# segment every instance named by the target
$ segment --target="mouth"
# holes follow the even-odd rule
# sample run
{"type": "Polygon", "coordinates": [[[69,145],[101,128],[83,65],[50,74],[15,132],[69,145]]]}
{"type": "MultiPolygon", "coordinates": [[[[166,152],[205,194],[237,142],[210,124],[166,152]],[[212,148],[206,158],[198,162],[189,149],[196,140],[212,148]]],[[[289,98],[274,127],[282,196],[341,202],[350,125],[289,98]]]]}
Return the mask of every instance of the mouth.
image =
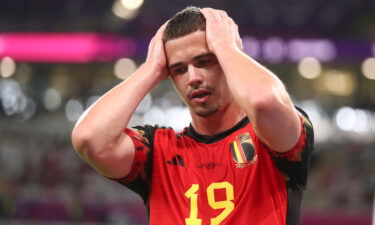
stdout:
{"type": "Polygon", "coordinates": [[[193,91],[190,96],[192,97],[190,98],[194,101],[201,103],[201,102],[205,102],[211,94],[212,93],[206,90],[200,89],[193,91]]]}

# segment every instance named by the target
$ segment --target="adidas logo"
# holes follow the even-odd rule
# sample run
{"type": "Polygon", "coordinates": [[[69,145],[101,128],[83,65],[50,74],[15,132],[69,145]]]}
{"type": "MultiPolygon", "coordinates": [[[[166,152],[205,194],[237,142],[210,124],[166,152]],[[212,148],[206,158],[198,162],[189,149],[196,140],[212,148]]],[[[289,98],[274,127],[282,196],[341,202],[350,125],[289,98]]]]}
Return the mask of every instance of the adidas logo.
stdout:
{"type": "Polygon", "coordinates": [[[167,160],[167,163],[171,165],[179,165],[183,167],[185,166],[184,163],[183,159],[182,158],[178,153],[177,155],[176,155],[171,159],[173,160],[167,160]]]}

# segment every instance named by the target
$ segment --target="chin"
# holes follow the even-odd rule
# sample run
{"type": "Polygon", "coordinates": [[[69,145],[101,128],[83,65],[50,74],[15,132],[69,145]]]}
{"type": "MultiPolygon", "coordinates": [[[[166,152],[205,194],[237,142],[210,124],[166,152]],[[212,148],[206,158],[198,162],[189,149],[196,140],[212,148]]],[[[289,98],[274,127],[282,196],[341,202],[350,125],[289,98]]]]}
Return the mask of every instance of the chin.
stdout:
{"type": "Polygon", "coordinates": [[[197,116],[202,117],[208,117],[216,113],[219,109],[219,107],[198,107],[200,108],[193,109],[193,111],[197,116]]]}

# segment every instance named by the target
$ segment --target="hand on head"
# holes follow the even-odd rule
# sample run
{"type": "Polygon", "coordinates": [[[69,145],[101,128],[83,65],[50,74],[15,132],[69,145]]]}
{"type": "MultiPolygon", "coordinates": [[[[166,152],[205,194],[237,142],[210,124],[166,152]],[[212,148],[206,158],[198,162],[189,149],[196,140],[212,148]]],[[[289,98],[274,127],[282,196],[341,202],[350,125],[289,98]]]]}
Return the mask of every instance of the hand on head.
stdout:
{"type": "MultiPolygon", "coordinates": [[[[222,10],[218,10],[210,8],[204,8],[200,10],[200,11],[206,20],[206,39],[209,50],[215,54],[219,51],[220,48],[226,48],[230,47],[234,48],[243,49],[242,42],[238,31],[238,27],[236,23],[228,16],[226,12],[222,10]]],[[[150,42],[146,62],[146,64],[151,65],[152,67],[157,69],[158,73],[157,75],[159,80],[163,80],[168,78],[167,63],[167,59],[164,46],[163,37],[164,32],[169,20],[161,26],[155,35],[150,42]]]]}
{"type": "Polygon", "coordinates": [[[160,72],[159,77],[160,75],[160,80],[164,80],[168,78],[168,74],[166,66],[167,66],[167,61],[165,52],[164,47],[163,39],[162,39],[165,28],[168,22],[168,21],[162,25],[151,40],[149,46],[147,55],[146,62],[147,63],[156,67],[160,72]]]}
{"type": "Polygon", "coordinates": [[[237,24],[233,20],[232,18],[228,16],[226,12],[222,10],[218,10],[210,8],[204,8],[199,11],[205,16],[206,22],[206,37],[208,46],[210,50],[214,53],[218,48],[231,46],[236,48],[243,49],[242,42],[239,33],[237,24]]]}

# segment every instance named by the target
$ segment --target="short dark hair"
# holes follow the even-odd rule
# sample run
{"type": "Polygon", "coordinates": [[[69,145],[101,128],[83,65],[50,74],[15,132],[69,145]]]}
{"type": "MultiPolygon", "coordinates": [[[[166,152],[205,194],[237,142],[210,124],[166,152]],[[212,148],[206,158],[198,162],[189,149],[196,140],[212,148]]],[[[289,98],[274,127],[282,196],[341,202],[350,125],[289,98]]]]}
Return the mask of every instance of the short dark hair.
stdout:
{"type": "Polygon", "coordinates": [[[206,28],[206,20],[198,7],[189,6],[176,14],[175,16],[170,19],[164,31],[163,37],[163,41],[166,41],[184,36],[190,33],[194,32],[198,30],[205,30],[206,28]]]}

